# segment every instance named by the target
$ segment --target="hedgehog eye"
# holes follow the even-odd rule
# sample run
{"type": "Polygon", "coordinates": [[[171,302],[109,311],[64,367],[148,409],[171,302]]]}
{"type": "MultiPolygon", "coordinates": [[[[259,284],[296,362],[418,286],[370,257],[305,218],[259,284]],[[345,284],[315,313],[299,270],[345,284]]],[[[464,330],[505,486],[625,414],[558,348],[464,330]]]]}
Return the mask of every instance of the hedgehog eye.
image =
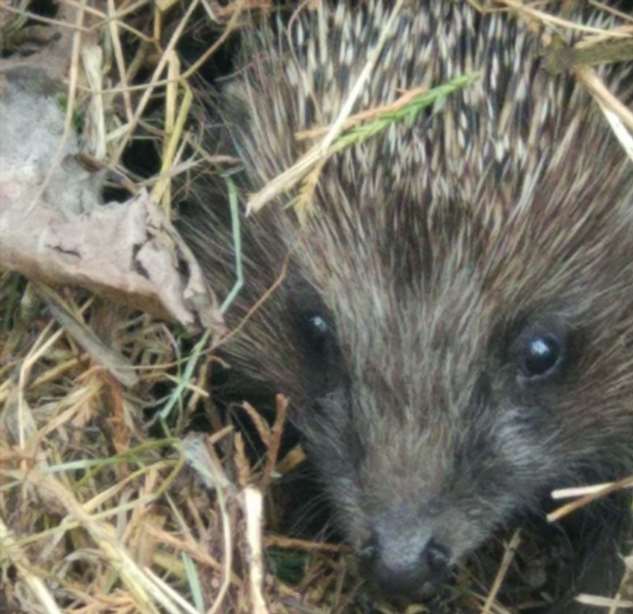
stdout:
{"type": "Polygon", "coordinates": [[[530,379],[535,379],[550,375],[554,372],[561,362],[563,353],[561,340],[556,336],[552,334],[543,334],[529,337],[525,342],[521,355],[521,370],[523,375],[530,379]]]}
{"type": "Polygon", "coordinates": [[[313,313],[306,316],[303,321],[303,328],[306,339],[312,349],[319,351],[323,350],[326,342],[331,333],[331,327],[327,319],[323,316],[317,313],[313,313]]]}
{"type": "Polygon", "coordinates": [[[308,316],[305,321],[306,332],[314,343],[322,343],[325,338],[330,334],[330,324],[323,316],[316,313],[308,316]]]}

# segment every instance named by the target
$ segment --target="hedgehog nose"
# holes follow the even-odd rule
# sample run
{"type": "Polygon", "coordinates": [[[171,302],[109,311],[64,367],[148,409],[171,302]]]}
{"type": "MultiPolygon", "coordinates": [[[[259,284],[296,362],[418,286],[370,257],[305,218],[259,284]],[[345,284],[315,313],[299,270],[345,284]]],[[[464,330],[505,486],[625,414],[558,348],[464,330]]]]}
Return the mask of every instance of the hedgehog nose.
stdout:
{"type": "Polygon", "coordinates": [[[413,537],[399,535],[391,539],[384,535],[375,534],[361,551],[361,558],[366,565],[372,579],[380,591],[389,596],[415,598],[431,591],[434,585],[444,578],[449,568],[450,550],[429,536],[419,535],[413,537]]]}

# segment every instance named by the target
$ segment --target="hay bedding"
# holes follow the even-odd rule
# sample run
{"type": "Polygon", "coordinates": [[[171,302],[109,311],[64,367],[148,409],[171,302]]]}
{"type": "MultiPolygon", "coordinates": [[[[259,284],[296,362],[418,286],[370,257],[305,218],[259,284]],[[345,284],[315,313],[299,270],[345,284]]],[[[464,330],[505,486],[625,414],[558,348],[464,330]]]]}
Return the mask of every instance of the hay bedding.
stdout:
{"type": "MultiPolygon", "coordinates": [[[[221,305],[171,224],[173,204],[201,170],[229,168],[236,161],[204,151],[191,82],[199,74],[213,79],[227,72],[240,28],[249,27],[250,16],[274,10],[266,0],[235,1],[111,0],[90,3],[80,0],[0,0],[0,311],[0,612],[171,612],[367,612],[367,603],[345,546],[276,533],[292,505],[280,476],[291,473],[303,459],[300,447],[281,446],[287,401],[279,395],[274,404],[274,421],[266,422],[252,405],[239,403],[236,411],[247,430],[242,433],[213,396],[210,382],[219,364],[212,351],[224,333],[221,305]],[[253,455],[250,439],[260,441],[253,455]]],[[[474,569],[463,569],[440,605],[411,606],[408,612],[470,611],[507,612],[495,598],[508,572],[511,576],[520,539],[516,534],[492,552],[494,572],[487,583],[473,581],[474,569]]],[[[520,557],[532,560],[532,581],[523,600],[542,599],[542,551],[524,553],[520,557]]],[[[531,19],[543,19],[516,2],[508,3],[531,19]]]]}

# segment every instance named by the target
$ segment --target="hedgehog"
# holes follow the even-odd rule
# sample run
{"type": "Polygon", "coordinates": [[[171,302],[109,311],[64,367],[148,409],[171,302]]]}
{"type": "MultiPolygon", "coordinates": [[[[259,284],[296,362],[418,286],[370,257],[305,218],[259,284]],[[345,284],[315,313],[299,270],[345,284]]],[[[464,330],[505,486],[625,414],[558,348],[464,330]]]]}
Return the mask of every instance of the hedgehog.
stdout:
{"type": "MultiPolygon", "coordinates": [[[[221,349],[235,371],[290,398],[290,414],[332,505],[334,521],[353,549],[370,584],[383,594],[414,600],[426,595],[500,530],[531,514],[540,518],[550,507],[552,489],[619,479],[633,471],[633,174],[626,154],[593,99],[572,74],[544,70],[543,33],[507,12],[481,13],[466,2],[404,2],[398,10],[388,0],[368,0],[362,3],[324,2],[301,10],[285,23],[256,23],[242,35],[242,67],[223,88],[215,105],[222,119],[211,138],[240,161],[243,170],[234,176],[242,194],[255,193],[299,159],[310,146],[299,133],[333,123],[382,35],[380,53],[354,104],[352,114],[393,103],[406,89],[435,87],[461,75],[476,73],[479,78],[408,122],[396,122],[372,138],[339,151],[323,164],[307,216],[296,215],[297,187],[241,221],[244,286],[228,311],[229,321],[240,328],[221,349]]],[[[233,248],[222,185],[200,189],[200,211],[189,231],[190,243],[215,286],[234,283],[233,248]]],[[[617,18],[590,5],[553,4],[547,8],[581,24],[609,28],[617,18]]],[[[633,69],[622,63],[597,69],[609,88],[626,104],[633,102],[633,69]]],[[[589,552],[598,551],[609,535],[605,516],[595,514],[589,552]]],[[[607,517],[626,520],[628,498],[609,501],[607,517]]],[[[592,569],[614,569],[614,562],[600,559],[592,569]]]]}

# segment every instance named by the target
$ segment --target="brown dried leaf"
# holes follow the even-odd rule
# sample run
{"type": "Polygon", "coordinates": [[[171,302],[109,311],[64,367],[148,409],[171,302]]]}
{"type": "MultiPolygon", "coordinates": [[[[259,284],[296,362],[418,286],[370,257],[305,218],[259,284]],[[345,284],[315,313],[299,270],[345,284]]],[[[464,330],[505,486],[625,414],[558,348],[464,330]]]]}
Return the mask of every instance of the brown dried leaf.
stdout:
{"type": "Polygon", "coordinates": [[[60,137],[63,133],[64,113],[55,97],[56,87],[44,74],[32,69],[17,69],[2,73],[0,68],[0,125],[4,126],[0,149],[0,266],[21,272],[28,277],[48,283],[80,285],[159,316],[175,320],[189,328],[222,327],[222,320],[215,297],[193,256],[163,212],[143,193],[125,203],[99,204],[101,177],[84,169],[77,160],[78,146],[74,133],[60,146],[60,137]],[[51,159],[62,161],[56,168],[50,169],[51,159]]]}

